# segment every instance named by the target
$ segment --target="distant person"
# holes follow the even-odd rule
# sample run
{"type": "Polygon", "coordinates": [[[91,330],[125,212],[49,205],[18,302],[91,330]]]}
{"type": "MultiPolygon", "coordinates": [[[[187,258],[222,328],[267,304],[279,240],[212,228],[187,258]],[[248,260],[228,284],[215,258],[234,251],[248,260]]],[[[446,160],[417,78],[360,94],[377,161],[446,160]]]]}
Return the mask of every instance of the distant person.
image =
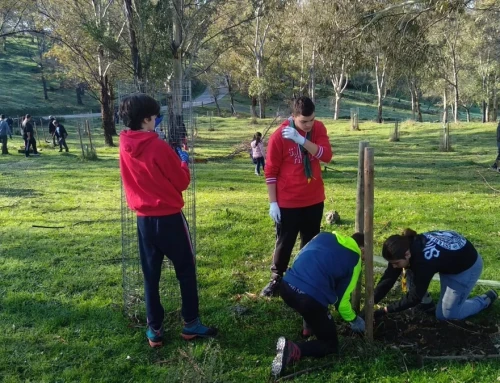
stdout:
{"type": "Polygon", "coordinates": [[[361,264],[364,257],[364,234],[356,233],[350,237],[334,233],[322,232],[316,236],[305,246],[301,250],[280,284],[280,294],[285,303],[301,315],[303,319],[303,336],[315,335],[316,339],[311,341],[296,343],[283,337],[279,338],[276,347],[277,354],[272,364],[272,374],[276,378],[282,375],[286,367],[305,357],[322,357],[339,352],[339,344],[335,322],[329,310],[329,305],[334,305],[342,318],[349,323],[351,328],[354,332],[363,333],[365,329],[365,322],[361,317],[357,316],[351,305],[350,298],[352,292],[356,286],[361,269],[361,264]]]}
{"type": "Polygon", "coordinates": [[[55,132],[56,128],[54,124],[55,118],[56,117],[50,116],[49,117],[48,130],[50,135],[51,135],[54,148],[56,145],[56,139],[55,132]]]}
{"type": "Polygon", "coordinates": [[[115,110],[114,115],[115,120],[115,124],[118,125],[119,123],[119,114],[118,110],[115,110]]]}
{"type": "Polygon", "coordinates": [[[11,117],[7,117],[7,119],[6,120],[10,128],[10,131],[13,132],[14,132],[13,127],[14,121],[11,117]]]}
{"type": "Polygon", "coordinates": [[[309,97],[301,97],[294,101],[292,116],[283,123],[270,137],[267,150],[265,173],[270,205],[269,213],[275,223],[276,233],[276,242],[271,269],[271,279],[261,292],[261,296],[270,296],[277,295],[279,291],[279,285],[288,265],[292,251],[299,233],[301,239],[299,247],[303,248],[313,237],[319,233],[324,207],[325,193],[321,170],[320,161],[328,163],[332,157],[332,151],[326,128],[323,123],[315,119],[315,105],[309,97]]]}
{"type": "Polygon", "coordinates": [[[60,149],[59,152],[62,152],[63,145],[64,147],[66,152],[69,152],[68,147],[66,143],[66,139],[68,135],[66,130],[65,127],[56,120],[55,121],[54,119],[53,124],[55,128],[54,136],[57,138],[59,145],[60,149]]]}
{"type": "Polygon", "coordinates": [[[497,299],[498,295],[494,290],[489,290],[485,294],[468,298],[480,276],[483,268],[483,261],[481,256],[470,241],[457,232],[451,231],[434,231],[418,234],[410,229],[406,229],[402,235],[391,235],[383,244],[382,255],[390,263],[374,291],[374,302],[377,303],[383,299],[391,289],[400,275],[403,268],[412,270],[414,280],[407,294],[400,300],[376,311],[373,316],[378,319],[387,314],[398,312],[420,305],[426,293],[434,274],[439,273],[441,288],[440,298],[436,308],[435,315],[438,320],[462,320],[478,313],[488,307],[497,299]]]}
{"type": "Polygon", "coordinates": [[[496,134],[497,142],[497,147],[498,151],[496,159],[494,163],[491,167],[492,169],[500,172],[500,121],[497,126],[496,134]]]}
{"type": "Polygon", "coordinates": [[[255,174],[259,176],[261,175],[260,170],[261,165],[263,172],[265,169],[265,159],[264,161],[265,154],[264,147],[262,139],[262,135],[260,132],[256,132],[251,143],[252,153],[252,157],[255,164],[255,174]]]}
{"type": "Polygon", "coordinates": [[[12,131],[8,123],[5,115],[1,114],[0,117],[0,141],[2,148],[2,155],[7,155],[9,154],[7,145],[9,136],[12,140],[12,131]]]}
{"type": "Polygon", "coordinates": [[[32,147],[34,156],[40,156],[37,150],[36,141],[34,134],[34,129],[31,120],[32,119],[30,115],[26,114],[23,121],[22,125],[23,129],[23,138],[25,142],[25,156],[30,158],[30,150],[32,147]]]}
{"type": "Polygon", "coordinates": [[[163,260],[165,256],[172,262],[180,287],[182,304],[181,313],[184,320],[184,325],[181,335],[184,339],[212,337],[218,333],[216,329],[203,325],[199,317],[199,303],[194,253],[187,222],[182,212],[184,202],[182,194],[190,185],[189,154],[177,147],[177,154],[166,142],[162,142],[154,132],[156,118],[160,112],[160,105],[152,98],[144,94],[135,94],[124,99],[120,106],[120,117],[127,128],[120,133],[120,169],[128,205],[137,215],[137,222],[140,260],[144,277],[146,310],[148,327],[146,333],[150,347],[162,347],[164,334],[163,324],[164,312],[160,299],[159,284],[163,260]]]}

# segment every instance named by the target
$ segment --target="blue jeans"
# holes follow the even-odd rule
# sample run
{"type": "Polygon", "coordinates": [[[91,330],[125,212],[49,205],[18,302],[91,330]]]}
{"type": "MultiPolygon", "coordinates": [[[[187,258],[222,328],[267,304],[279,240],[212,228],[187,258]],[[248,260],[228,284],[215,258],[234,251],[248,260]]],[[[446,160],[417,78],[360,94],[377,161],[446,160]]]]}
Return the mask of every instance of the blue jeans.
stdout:
{"type": "Polygon", "coordinates": [[[440,274],[441,294],[436,310],[436,317],[440,320],[461,320],[478,313],[486,308],[488,304],[485,298],[481,296],[476,296],[470,299],[467,299],[470,293],[474,287],[481,274],[483,267],[483,262],[482,257],[478,254],[477,260],[473,266],[459,274],[440,274]]]}
{"type": "Polygon", "coordinates": [[[144,278],[146,309],[148,325],[157,330],[161,328],[164,317],[164,310],[161,304],[159,292],[159,285],[162,264],[165,255],[172,262],[180,287],[182,303],[181,315],[186,323],[198,318],[198,294],[194,255],[187,223],[182,213],[178,213],[173,215],[153,217],[137,216],[137,222],[140,258],[144,278]]]}
{"type": "Polygon", "coordinates": [[[255,170],[256,174],[260,174],[260,168],[262,165],[262,170],[266,169],[265,168],[265,162],[264,157],[257,157],[256,159],[255,157],[256,163],[256,165],[255,170]]]}
{"type": "Polygon", "coordinates": [[[498,154],[497,155],[496,162],[497,166],[500,165],[500,142],[497,141],[498,154]]]}

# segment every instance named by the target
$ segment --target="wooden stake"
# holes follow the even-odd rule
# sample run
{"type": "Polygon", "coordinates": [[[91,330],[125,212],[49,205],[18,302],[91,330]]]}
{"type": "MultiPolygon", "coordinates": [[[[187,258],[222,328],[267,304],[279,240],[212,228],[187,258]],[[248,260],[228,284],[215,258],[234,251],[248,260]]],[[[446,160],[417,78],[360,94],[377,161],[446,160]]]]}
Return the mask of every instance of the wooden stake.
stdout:
{"type": "Polygon", "coordinates": [[[77,126],[77,130],[78,130],[79,137],[82,153],[83,159],[85,159],[85,154],[83,144],[80,125],[78,122],[77,126]]]}
{"type": "Polygon", "coordinates": [[[89,121],[87,119],[86,122],[86,127],[89,139],[89,140],[91,151],[95,151],[94,150],[92,142],[90,127],[89,121]]]}
{"type": "Polygon", "coordinates": [[[373,317],[374,295],[373,260],[373,237],[374,193],[374,148],[366,147],[364,157],[364,226],[365,246],[364,250],[365,264],[365,312],[366,336],[369,341],[373,341],[373,317]]]}
{"type": "MultiPolygon", "coordinates": [[[[355,230],[357,232],[364,232],[364,152],[365,148],[370,144],[366,141],[359,141],[358,160],[357,190],[356,201],[356,207],[355,230]]],[[[353,293],[351,298],[351,302],[353,309],[358,313],[360,309],[361,291],[362,278],[360,274],[356,288],[353,293]]]]}

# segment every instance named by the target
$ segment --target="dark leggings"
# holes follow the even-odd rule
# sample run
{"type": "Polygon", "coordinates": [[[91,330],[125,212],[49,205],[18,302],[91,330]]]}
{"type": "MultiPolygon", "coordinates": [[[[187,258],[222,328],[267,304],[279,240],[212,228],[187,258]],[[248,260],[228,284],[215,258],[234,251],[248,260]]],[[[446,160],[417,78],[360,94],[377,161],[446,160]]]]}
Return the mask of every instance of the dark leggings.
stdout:
{"type": "Polygon", "coordinates": [[[294,291],[285,280],[280,286],[280,295],[287,305],[299,313],[307,323],[314,333],[317,339],[305,342],[297,343],[301,351],[301,357],[322,357],[331,354],[338,353],[338,340],[335,322],[327,308],[308,295],[294,291]]]}

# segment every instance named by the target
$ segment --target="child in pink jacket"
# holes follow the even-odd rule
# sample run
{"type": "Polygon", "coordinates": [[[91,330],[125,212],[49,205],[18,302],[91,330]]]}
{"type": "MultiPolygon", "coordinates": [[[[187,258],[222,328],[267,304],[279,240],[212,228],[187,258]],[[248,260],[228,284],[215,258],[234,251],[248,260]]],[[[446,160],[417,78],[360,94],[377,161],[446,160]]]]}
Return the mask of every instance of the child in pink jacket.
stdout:
{"type": "Polygon", "coordinates": [[[264,146],[262,140],[262,135],[260,132],[256,132],[253,137],[253,141],[251,142],[252,154],[253,161],[255,165],[255,174],[260,176],[260,168],[262,165],[262,169],[264,172],[265,164],[265,153],[264,146]]]}

